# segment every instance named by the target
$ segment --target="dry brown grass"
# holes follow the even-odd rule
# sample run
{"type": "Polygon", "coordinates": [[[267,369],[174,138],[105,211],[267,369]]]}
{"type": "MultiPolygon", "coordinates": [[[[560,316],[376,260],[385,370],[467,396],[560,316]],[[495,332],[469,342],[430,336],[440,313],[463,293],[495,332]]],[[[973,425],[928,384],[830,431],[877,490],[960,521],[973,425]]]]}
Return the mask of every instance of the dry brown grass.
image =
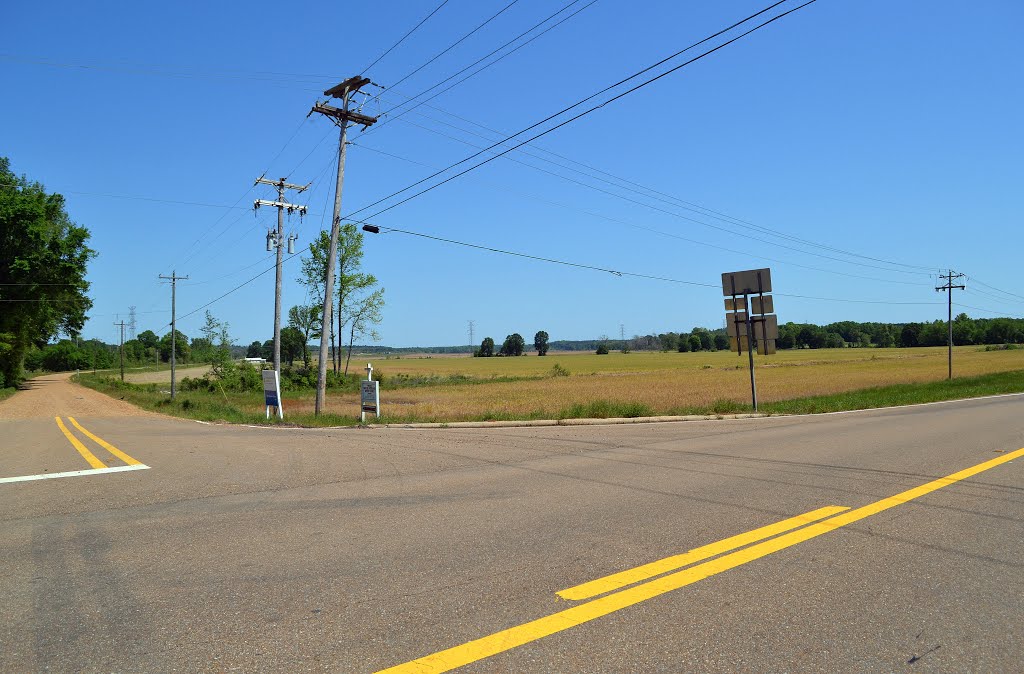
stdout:
{"type": "MultiPolygon", "coordinates": [[[[540,358],[408,358],[374,361],[375,368],[386,376],[381,389],[382,408],[390,416],[449,421],[507,414],[553,417],[568,406],[597,400],[644,403],[656,413],[670,413],[689,407],[708,406],[721,399],[749,403],[749,378],[746,359],[731,352],[700,353],[562,354],[540,358]],[[546,377],[541,380],[448,385],[388,390],[387,379],[401,373],[412,375],[468,375],[479,379],[494,376],[545,376],[556,362],[571,372],[569,377],[546,377]]],[[[936,381],[946,378],[946,350],[942,348],[910,349],[848,349],[789,351],[757,359],[758,399],[767,402],[902,383],[936,381]]],[[[977,347],[958,347],[954,353],[954,375],[963,376],[1024,369],[1024,350],[983,352],[977,347]]],[[[327,411],[348,414],[359,405],[356,394],[330,396],[327,411]]],[[[292,399],[290,409],[295,412],[313,410],[311,397],[292,399]]]]}

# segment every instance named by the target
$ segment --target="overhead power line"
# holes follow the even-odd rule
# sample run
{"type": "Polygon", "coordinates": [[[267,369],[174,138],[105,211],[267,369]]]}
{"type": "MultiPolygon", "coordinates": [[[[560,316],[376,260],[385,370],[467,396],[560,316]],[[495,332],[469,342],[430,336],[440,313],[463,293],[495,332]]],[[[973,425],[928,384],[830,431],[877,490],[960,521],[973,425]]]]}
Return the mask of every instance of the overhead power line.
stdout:
{"type": "Polygon", "coordinates": [[[1014,318],[1019,318],[1013,315],[1000,312],[988,309],[976,307],[957,302],[954,302],[953,305],[959,308],[963,308],[975,310],[985,312],[999,317],[1014,318]]]}
{"type": "Polygon", "coordinates": [[[391,85],[391,87],[396,87],[419,72],[426,67],[476,33],[517,3],[520,0],[513,0],[493,14],[482,23],[478,25],[460,38],[416,68],[411,71],[391,85]]]}
{"type": "MultiPolygon", "coordinates": [[[[716,225],[629,197],[612,191],[514,158],[506,154],[504,159],[598,192],[712,229],[729,234],[737,234],[733,229],[716,225]]],[[[847,264],[894,273],[924,275],[923,272],[889,268],[867,263],[843,259],[821,253],[801,249],[748,234],[745,238],[799,253],[809,255],[847,264]]],[[[734,253],[739,251],[662,231],[629,223],[624,223],[630,226],[668,236],[734,253]]],[[[402,120],[407,123],[478,149],[483,149],[477,145],[442,132],[406,120],[402,120]]],[[[918,285],[909,281],[899,281],[869,277],[861,277],[881,281],[911,285],[918,285]]],[[[806,267],[813,270],[850,276],[843,272],[812,267],[806,267]]],[[[648,198],[649,196],[635,189],[619,187],[631,193],[648,198]]],[[[665,199],[655,199],[676,208],[680,207],[665,199]]],[[[530,153],[525,154],[543,161],[549,161],[530,153]]],[[[763,255],[755,255],[767,260],[780,261],[763,255]]],[[[368,147],[358,143],[358,147],[368,147]]],[[[696,213],[695,209],[686,209],[696,213]]],[[[563,165],[554,163],[557,167],[563,165]]]]}
{"type": "MultiPolygon", "coordinates": [[[[642,88],[707,56],[794,12],[812,4],[818,0],[809,0],[799,6],[777,15],[738,35],[692,58],[630,88],[572,117],[443,180],[380,210],[367,217],[372,218],[425,194],[502,156],[530,142],[550,133],[642,88]]],[[[555,113],[486,148],[410,185],[349,214],[349,219],[353,215],[363,212],[475,158],[503,144],[628,81],[675,57],[760,15],[785,1],[781,0],[758,12],[670,56],[555,113]]]]}
{"type": "MultiPolygon", "coordinates": [[[[823,268],[768,256],[760,252],[754,253],[708,242],[608,215],[541,197],[528,193],[487,182],[494,190],[517,195],[600,219],[670,238],[702,246],[713,249],[813,271],[852,278],[902,285],[921,286],[919,283],[854,274],[834,269],[823,268]]],[[[394,158],[430,168],[427,164],[390,153],[381,151],[361,143],[352,142],[354,147],[370,150],[394,158]]],[[[664,213],[700,224],[705,224],[700,221],[649,205],[653,209],[664,213]]],[[[548,173],[545,169],[530,166],[535,169],[548,173]]],[[[514,159],[509,160],[519,163],[524,163],[514,159]]]]}
{"type": "Polygon", "coordinates": [[[362,69],[361,73],[365,73],[378,63],[402,43],[436,13],[447,4],[449,0],[443,0],[438,6],[406,33],[396,42],[369,65],[362,69]]]}
{"type": "Polygon", "coordinates": [[[986,283],[973,276],[966,277],[971,281],[991,290],[1007,295],[1023,300],[1024,300],[1024,295],[1021,295],[1007,291],[1001,289],[986,283]]]}
{"type": "MultiPolygon", "coordinates": [[[[805,239],[714,210],[627,179],[537,146],[531,146],[532,149],[581,167],[587,170],[581,170],[547,158],[521,148],[517,152],[614,187],[725,223],[788,240],[796,243],[853,257],[918,271],[890,270],[894,272],[920,274],[925,270],[931,273],[935,266],[928,266],[903,263],[863,254],[805,239]]],[[[492,138],[445,120],[440,120],[418,111],[418,116],[491,142],[492,138]]],[[[427,106],[493,133],[503,137],[504,133],[434,106],[427,106]]],[[[464,140],[425,126],[403,119],[405,123],[480,149],[464,140]]],[[[552,173],[560,178],[568,180],[564,175],[552,173]]],[[[543,170],[529,164],[523,164],[537,170],[543,170]]]]}
{"type": "MultiPolygon", "coordinates": [[[[506,48],[564,12],[583,0],[572,0],[565,5],[507,42],[462,69],[418,93],[407,101],[384,112],[379,116],[387,116],[399,108],[415,100],[448,82],[506,48]]],[[[379,123],[376,128],[381,128],[399,117],[465,81],[476,74],[500,61],[531,42],[550,30],[594,4],[598,0],[592,0],[587,4],[533,37],[474,72],[438,93],[395,116],[379,123]]]]}
{"type": "MultiPolygon", "coordinates": [[[[513,251],[480,244],[476,244],[394,227],[364,223],[384,233],[394,232],[458,246],[558,265],[606,273],[621,277],[628,277],[701,287],[705,287],[720,290],[720,284],[684,280],[663,276],[622,270],[513,251]]],[[[907,305],[942,305],[935,302],[903,302],[883,300],[864,300],[821,297],[794,294],[774,293],[781,296],[804,299],[872,304],[907,305]]]]}

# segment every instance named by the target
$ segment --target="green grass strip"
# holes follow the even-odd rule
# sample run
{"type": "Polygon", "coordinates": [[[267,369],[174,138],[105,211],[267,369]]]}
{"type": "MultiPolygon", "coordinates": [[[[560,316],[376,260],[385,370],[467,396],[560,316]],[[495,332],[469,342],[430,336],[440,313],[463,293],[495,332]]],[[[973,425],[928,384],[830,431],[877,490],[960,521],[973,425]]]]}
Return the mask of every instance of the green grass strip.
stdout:
{"type": "MultiPolygon", "coordinates": [[[[75,377],[76,381],[95,390],[155,412],[202,421],[310,427],[359,425],[357,414],[288,414],[285,422],[264,418],[262,393],[231,393],[200,391],[180,392],[172,402],[164,388],[168,384],[131,384],[112,377],[83,374],[75,377]]],[[[933,382],[899,384],[821,396],[798,398],[761,404],[759,411],[768,414],[811,414],[888,407],[1024,392],[1024,370],[1005,372],[933,382]]],[[[661,415],[719,415],[752,412],[751,405],[723,399],[705,407],[683,407],[660,410],[641,402],[595,400],[571,405],[555,413],[540,409],[525,413],[514,413],[501,410],[485,412],[457,419],[430,418],[413,415],[384,415],[378,423],[398,424],[424,422],[479,421],[511,421],[549,419],[606,418],[631,418],[661,415]]],[[[13,393],[15,389],[2,389],[0,399],[13,393]]]]}

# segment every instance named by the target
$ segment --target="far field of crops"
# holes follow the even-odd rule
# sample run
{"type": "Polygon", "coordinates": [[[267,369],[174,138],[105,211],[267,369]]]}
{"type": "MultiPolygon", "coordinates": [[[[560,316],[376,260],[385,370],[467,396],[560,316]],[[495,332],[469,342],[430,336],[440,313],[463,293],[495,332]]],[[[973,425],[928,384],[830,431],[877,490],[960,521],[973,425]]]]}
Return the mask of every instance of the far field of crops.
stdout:
{"type": "MultiPolygon", "coordinates": [[[[430,357],[378,358],[372,361],[375,371],[383,375],[381,389],[382,405],[389,416],[437,420],[450,420],[509,415],[552,416],[570,406],[602,400],[619,403],[642,403],[660,415],[691,407],[705,407],[723,400],[749,403],[749,378],[746,356],[721,351],[690,353],[637,352],[602,355],[570,353],[510,358],[430,357]],[[388,386],[409,379],[424,378],[424,386],[388,386]],[[445,383],[452,377],[469,377],[469,382],[445,383]]],[[[760,399],[765,402],[836,393],[893,384],[938,381],[947,377],[947,351],[942,348],[891,349],[793,350],[755,359],[760,399]]],[[[954,371],[957,377],[1024,369],[1024,350],[985,351],[982,347],[971,346],[954,349],[954,371]]],[[[358,407],[355,395],[331,395],[328,402],[329,411],[345,414],[358,407]]],[[[311,397],[302,395],[289,401],[286,394],[285,406],[298,413],[313,409],[311,397]]],[[[365,368],[366,360],[353,358],[352,368],[365,368]]]]}

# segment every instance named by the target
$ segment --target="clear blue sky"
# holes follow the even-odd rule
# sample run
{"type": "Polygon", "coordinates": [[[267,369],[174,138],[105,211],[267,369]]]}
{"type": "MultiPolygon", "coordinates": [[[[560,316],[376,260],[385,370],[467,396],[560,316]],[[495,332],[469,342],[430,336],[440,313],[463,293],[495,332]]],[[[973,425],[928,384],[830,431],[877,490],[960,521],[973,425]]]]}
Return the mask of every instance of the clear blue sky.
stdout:
{"type": "MultiPolygon", "coordinates": [[[[574,171],[517,152],[500,159],[373,219],[377,224],[591,265],[716,285],[722,272],[770,265],[776,292],[835,299],[776,298],[779,321],[929,320],[945,316],[944,296],[934,291],[936,270],[950,266],[969,275],[968,292],[954,295],[972,316],[1022,315],[1024,301],[1019,264],[1022,247],[1024,41],[1020,40],[1024,6],[1017,0],[966,2],[821,1],[536,141],[574,171]],[[915,267],[899,267],[816,248],[691,208],[679,199],[790,237],[915,267]],[[570,160],[658,191],[655,196],[570,160]],[[855,303],[838,299],[920,304],[855,303]]],[[[315,186],[291,200],[309,204],[310,216],[290,223],[304,246],[330,219],[336,133],[325,118],[304,118],[321,90],[364,69],[439,3],[426,1],[385,3],[16,3],[6,8],[0,63],[2,153],[22,172],[67,196],[71,217],[90,229],[98,255],[89,272],[95,306],[84,335],[115,341],[114,319],[136,305],[140,328],[167,332],[170,292],[156,277],[173,269],[192,278],[179,286],[178,309],[182,316],[270,266],[264,236],[274,212],[250,210],[253,198],[272,198],[269,188],[249,189],[260,174],[315,186]]],[[[350,213],[474,152],[488,128],[512,133],[760,9],[768,2],[598,2],[410,115],[351,138],[342,212],[350,213]]],[[[467,343],[467,319],[476,321],[476,339],[547,330],[555,340],[675,330],[722,325],[722,302],[718,290],[564,267],[462,248],[399,234],[366,237],[365,267],[380,279],[388,296],[381,342],[396,346],[467,343]]],[[[527,29],[566,3],[521,0],[477,33],[364,109],[374,115],[431,86],[527,29]]],[[[452,0],[365,74],[383,86],[397,81],[510,2],[452,0]]],[[[272,336],[273,272],[210,306],[240,344],[272,336]]],[[[305,300],[296,258],[285,265],[285,308],[305,300]]],[[[189,337],[198,334],[202,311],[178,323],[189,337]]]]}

